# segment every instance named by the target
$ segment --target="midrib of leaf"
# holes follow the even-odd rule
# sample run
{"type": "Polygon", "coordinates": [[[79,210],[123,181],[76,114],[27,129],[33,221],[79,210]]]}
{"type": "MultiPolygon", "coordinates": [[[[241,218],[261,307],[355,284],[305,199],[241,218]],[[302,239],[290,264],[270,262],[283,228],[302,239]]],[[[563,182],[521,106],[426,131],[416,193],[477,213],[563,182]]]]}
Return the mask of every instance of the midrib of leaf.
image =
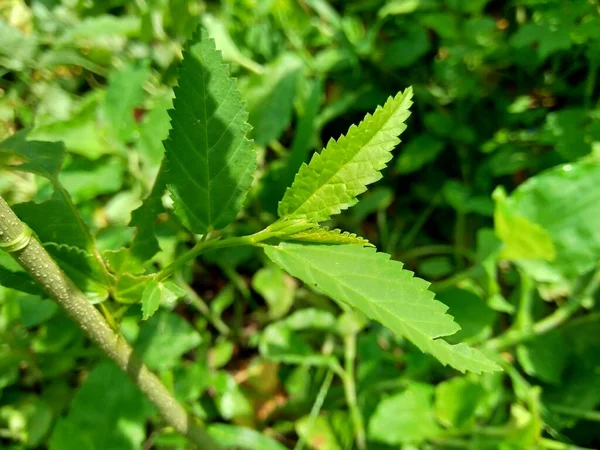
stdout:
{"type": "MultiPolygon", "coordinates": [[[[210,191],[213,178],[209,175],[211,174],[210,169],[209,155],[213,147],[209,148],[208,143],[208,131],[207,129],[209,120],[207,116],[207,110],[206,99],[207,95],[205,79],[205,74],[203,71],[202,76],[202,95],[204,111],[204,134],[205,144],[204,146],[207,150],[205,161],[206,167],[206,174],[208,182],[208,197],[207,201],[208,209],[208,224],[212,223],[212,209],[210,203],[210,191]]],[[[203,52],[200,52],[200,59],[203,65],[205,65],[205,60],[203,52]]],[[[218,111],[218,106],[215,111],[211,117],[218,111]]],[[[222,137],[221,136],[215,145],[219,142],[222,137]]],[[[226,99],[229,94],[228,92],[226,99]]]]}

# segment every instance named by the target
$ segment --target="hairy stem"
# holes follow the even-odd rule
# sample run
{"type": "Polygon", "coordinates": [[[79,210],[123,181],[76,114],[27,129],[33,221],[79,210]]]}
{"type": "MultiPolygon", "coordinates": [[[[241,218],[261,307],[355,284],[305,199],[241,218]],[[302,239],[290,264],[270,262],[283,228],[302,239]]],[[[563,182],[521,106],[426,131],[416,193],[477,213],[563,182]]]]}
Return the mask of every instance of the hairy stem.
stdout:
{"type": "Polygon", "coordinates": [[[33,238],[28,240],[23,239],[26,228],[2,197],[0,197],[0,243],[5,245],[21,240],[23,244],[20,249],[10,252],[14,259],[42,286],[49,296],[57,302],[93,342],[128,375],[141,391],[154,405],[168,423],[201,449],[214,450],[221,448],[208,435],[200,422],[188,414],[156,376],[143,363],[123,337],[115,332],[96,308],[90,304],[85,296],[61,270],[37,239],[33,238]]]}

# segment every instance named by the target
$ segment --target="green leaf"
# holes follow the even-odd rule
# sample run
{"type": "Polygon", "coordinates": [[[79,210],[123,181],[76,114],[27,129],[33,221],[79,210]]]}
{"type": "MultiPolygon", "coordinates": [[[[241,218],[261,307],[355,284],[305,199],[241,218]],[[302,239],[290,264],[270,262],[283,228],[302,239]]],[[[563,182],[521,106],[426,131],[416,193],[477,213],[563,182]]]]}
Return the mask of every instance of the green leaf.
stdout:
{"type": "Polygon", "coordinates": [[[143,292],[141,301],[142,305],[143,320],[146,320],[154,314],[158,309],[161,303],[171,303],[184,296],[185,292],[173,282],[169,281],[165,282],[160,282],[155,279],[148,281],[143,292]]]}
{"type": "Polygon", "coordinates": [[[250,428],[225,424],[213,424],[208,426],[208,433],[218,442],[225,447],[238,448],[244,450],[285,450],[286,448],[277,441],[250,428]]]}
{"type": "Polygon", "coordinates": [[[530,340],[525,343],[517,347],[517,358],[524,371],[529,375],[537,378],[545,382],[559,386],[568,363],[571,343],[567,342],[559,332],[551,332],[530,340]]]}
{"type": "Polygon", "coordinates": [[[323,415],[319,415],[315,417],[306,416],[299,419],[296,423],[296,429],[298,434],[311,448],[321,450],[342,450],[335,433],[327,417],[323,415]]]}
{"type": "Polygon", "coordinates": [[[440,423],[448,427],[464,428],[473,425],[477,416],[478,411],[484,403],[487,395],[485,390],[479,380],[472,380],[465,377],[457,377],[439,384],[435,387],[435,414],[440,423]]]}
{"type": "Polygon", "coordinates": [[[203,234],[212,228],[221,229],[232,221],[240,209],[249,189],[256,164],[256,155],[246,135],[250,128],[246,121],[247,115],[234,80],[229,77],[228,69],[205,30],[199,28],[192,39],[186,44],[183,61],[179,73],[179,86],[175,88],[174,109],[170,110],[172,127],[165,145],[167,161],[166,173],[168,187],[173,199],[176,213],[187,227],[195,233],[203,234]]]}
{"type": "Polygon", "coordinates": [[[109,294],[108,287],[109,282],[106,277],[104,269],[93,255],[84,251],[80,248],[67,245],[49,242],[43,245],[48,252],[59,265],[69,278],[84,292],[91,302],[98,303],[107,299],[109,294]]]}
{"type": "Polygon", "coordinates": [[[396,167],[400,174],[405,174],[415,172],[427,164],[435,160],[440,153],[444,148],[444,142],[428,134],[423,134],[413,139],[405,145],[397,160],[396,167]]]}
{"type": "Polygon", "coordinates": [[[132,137],[136,128],[136,123],[134,115],[134,108],[140,105],[144,97],[144,84],[150,75],[150,73],[147,63],[142,63],[138,62],[129,64],[119,71],[111,71],[109,77],[103,108],[103,113],[104,119],[110,127],[113,134],[116,139],[121,142],[128,142],[132,137]]]}
{"type": "Polygon", "coordinates": [[[166,189],[166,178],[164,170],[160,170],[155,181],[151,191],[145,199],[140,207],[133,211],[131,221],[129,225],[137,228],[130,248],[126,251],[134,265],[140,268],[160,251],[159,243],[155,233],[155,228],[158,215],[163,211],[162,196],[166,189]]]}
{"type": "Polygon", "coordinates": [[[56,180],[64,161],[65,155],[65,149],[63,144],[59,142],[52,143],[39,141],[27,140],[30,130],[22,130],[0,143],[0,155],[13,155],[25,159],[22,163],[13,165],[11,164],[5,166],[6,168],[24,171],[39,175],[51,180],[56,180]]]}
{"type": "Polygon", "coordinates": [[[346,136],[342,136],[338,141],[330,140],[326,148],[319,154],[315,154],[308,165],[304,164],[298,173],[291,187],[287,189],[278,209],[279,216],[316,222],[328,220],[331,215],[338,213],[357,203],[356,196],[364,192],[367,185],[381,179],[380,171],[392,157],[391,150],[400,142],[398,137],[406,128],[404,121],[408,118],[413,89],[409,88],[394,98],[389,98],[384,107],[378,107],[373,115],[368,114],[358,126],[352,126],[346,136]]]}
{"type": "Polygon", "coordinates": [[[44,292],[40,286],[35,282],[31,276],[20,267],[8,253],[4,252],[0,252],[0,286],[13,289],[30,294],[37,295],[44,295],[44,292]]]}
{"type": "Polygon", "coordinates": [[[269,309],[269,317],[273,319],[278,319],[284,316],[292,306],[295,292],[296,282],[291,278],[277,266],[270,264],[256,272],[252,280],[252,286],[265,300],[269,309]]]}
{"type": "Polygon", "coordinates": [[[314,243],[333,244],[358,244],[364,246],[373,246],[368,240],[353,233],[346,232],[339,229],[335,229],[331,230],[326,227],[317,227],[304,231],[285,236],[285,240],[314,243]]]}
{"type": "Polygon", "coordinates": [[[369,422],[368,429],[369,438],[378,441],[391,445],[408,444],[417,444],[427,439],[437,437],[441,431],[435,421],[432,402],[433,388],[429,385],[413,383],[403,392],[385,399],[378,405],[369,422]]]}
{"type": "Polygon", "coordinates": [[[84,160],[80,159],[74,161],[64,167],[59,176],[60,183],[69,193],[74,203],[79,204],[85,201],[91,200],[102,195],[117,193],[122,188],[125,169],[125,165],[122,159],[114,158],[108,158],[95,161],[84,160]]]}
{"type": "Polygon", "coordinates": [[[497,235],[504,243],[504,247],[499,254],[501,258],[512,260],[529,259],[542,259],[550,261],[556,259],[556,252],[551,238],[547,231],[537,224],[530,221],[525,217],[519,215],[507,200],[505,190],[499,186],[494,192],[493,196],[495,201],[494,222],[495,230],[497,235]]]}
{"type": "Polygon", "coordinates": [[[132,450],[141,448],[145,437],[145,421],[151,410],[148,403],[130,380],[113,363],[103,362],[91,371],[73,398],[68,414],[57,422],[49,442],[49,450],[91,449],[132,450]]]}
{"type": "Polygon", "coordinates": [[[160,310],[143,325],[140,331],[140,334],[135,346],[136,351],[141,355],[144,361],[151,369],[160,371],[170,369],[179,363],[180,356],[196,347],[201,343],[202,339],[199,333],[182,317],[173,313],[164,310],[160,310]]]}
{"type": "Polygon", "coordinates": [[[545,230],[551,239],[556,253],[556,258],[551,264],[569,277],[580,275],[591,269],[600,258],[600,234],[597,227],[600,222],[600,204],[597,193],[600,176],[600,161],[591,158],[577,163],[556,167],[541,173],[521,184],[509,197],[508,204],[512,213],[523,217],[545,230]]]}
{"type": "Polygon", "coordinates": [[[483,298],[471,291],[453,287],[442,291],[438,294],[438,299],[443,303],[449,307],[449,312],[455,319],[460,324],[461,328],[457,333],[448,339],[452,343],[456,343],[470,339],[478,340],[488,338],[491,334],[496,315],[495,311],[491,309],[483,298]]]}
{"type": "Polygon", "coordinates": [[[464,344],[452,345],[438,338],[456,333],[460,328],[446,312],[447,307],[434,299],[434,294],[427,289],[429,283],[413,277],[413,273],[402,269],[403,264],[389,259],[389,254],[376,253],[375,249],[352,245],[331,246],[327,245],[306,245],[291,243],[282,243],[276,246],[265,246],[265,252],[270,259],[294,276],[326,293],[333,298],[356,308],[371,318],[377,320],[398,335],[406,337],[424,352],[429,352],[445,365],[449,365],[461,371],[484,372],[498,370],[497,366],[478,351],[464,344]]]}
{"type": "Polygon", "coordinates": [[[73,211],[65,201],[61,194],[55,194],[51,199],[40,203],[29,202],[13,205],[13,209],[22,221],[26,223],[36,232],[42,243],[51,242],[59,243],[83,249],[89,248],[89,239],[83,229],[83,225],[77,219],[74,215],[73,211]]]}
{"type": "Polygon", "coordinates": [[[244,96],[248,101],[249,121],[253,128],[252,135],[258,146],[265,146],[274,140],[279,138],[291,121],[294,102],[298,81],[302,73],[302,60],[294,54],[286,53],[268,66],[263,74],[253,76],[244,90],[244,96]]]}

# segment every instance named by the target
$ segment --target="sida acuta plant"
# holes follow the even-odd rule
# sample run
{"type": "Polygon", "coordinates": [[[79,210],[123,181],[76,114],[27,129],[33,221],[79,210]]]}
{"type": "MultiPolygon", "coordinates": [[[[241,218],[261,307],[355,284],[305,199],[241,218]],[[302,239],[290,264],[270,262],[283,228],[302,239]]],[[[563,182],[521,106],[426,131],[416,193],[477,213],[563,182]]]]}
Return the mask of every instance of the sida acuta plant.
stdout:
{"type": "Polygon", "coordinates": [[[498,370],[498,366],[479,351],[463,343],[454,346],[442,339],[460,330],[443,304],[435,299],[426,282],[414,276],[386,254],[378,252],[366,239],[340,230],[326,228],[320,224],[356,204],[369,185],[380,179],[409,117],[412,95],[410,87],[388,100],[337,140],[330,140],[325,148],[302,166],[278,205],[279,219],[254,235],[224,237],[222,232],[238,217],[250,188],[256,166],[256,153],[249,135],[248,114],[236,84],[206,31],[200,27],[185,46],[172,108],[170,134],[164,143],[165,158],[152,190],[129,224],[137,230],[130,245],[117,251],[99,252],[92,235],[58,178],[65,154],[62,144],[27,140],[27,131],[20,132],[0,144],[0,162],[16,170],[26,171],[47,178],[55,194],[46,202],[15,205],[15,212],[29,227],[17,220],[5,201],[0,201],[0,243],[37,280],[37,285],[18,270],[0,269],[0,282],[9,287],[38,294],[41,288],[58,301],[82,328],[129,375],[158,408],[168,422],[199,445],[218,448],[194,421],[188,418],[163,385],[143,365],[116,331],[118,327],[104,301],[110,298],[124,306],[140,302],[144,320],[155,314],[161,302],[181,298],[182,290],[171,278],[178,270],[207,251],[239,246],[262,246],[267,257],[294,277],[370,317],[444,363],[460,371],[485,372],[498,370]],[[164,192],[169,192],[177,218],[198,238],[197,244],[158,272],[149,262],[160,250],[154,229],[164,192]]]}

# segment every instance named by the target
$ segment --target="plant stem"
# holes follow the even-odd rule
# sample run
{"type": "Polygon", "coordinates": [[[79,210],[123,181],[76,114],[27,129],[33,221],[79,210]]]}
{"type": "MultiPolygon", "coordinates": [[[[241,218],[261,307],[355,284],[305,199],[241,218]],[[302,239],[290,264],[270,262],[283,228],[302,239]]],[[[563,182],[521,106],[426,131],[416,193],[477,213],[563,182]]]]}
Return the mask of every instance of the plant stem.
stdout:
{"type": "Polygon", "coordinates": [[[561,325],[569,319],[574,313],[580,309],[585,300],[590,298],[600,286],[600,263],[584,287],[574,294],[566,303],[551,314],[543,319],[535,323],[529,330],[511,329],[497,337],[487,341],[482,347],[491,350],[499,350],[519,344],[546,333],[561,325]]]}
{"type": "Polygon", "coordinates": [[[554,412],[559,414],[595,422],[600,422],[600,412],[598,411],[583,410],[578,408],[569,407],[560,405],[548,405],[549,409],[554,412]]]}
{"type": "MultiPolygon", "coordinates": [[[[128,375],[146,397],[151,401],[168,423],[200,448],[212,450],[221,448],[208,435],[199,421],[188,414],[156,376],[144,364],[121,335],[114,332],[97,309],[89,302],[85,296],[61,270],[37,239],[23,240],[23,246],[19,250],[11,252],[12,257],[26,270],[65,311],[93,342],[128,375]]],[[[0,243],[5,245],[20,239],[25,235],[26,228],[2,197],[0,197],[0,243]]]]}
{"type": "MultiPolygon", "coordinates": [[[[333,370],[328,370],[325,376],[325,378],[320,388],[317,396],[310,413],[308,423],[307,429],[310,431],[314,425],[315,421],[321,410],[330,387],[334,374],[333,370]]],[[[300,437],[293,450],[303,450],[304,446],[304,438],[300,437]]]]}
{"type": "Polygon", "coordinates": [[[200,240],[194,247],[183,254],[160,272],[158,277],[158,281],[162,281],[166,279],[181,267],[189,261],[193,260],[202,254],[209,250],[239,246],[247,246],[256,245],[265,240],[278,235],[277,233],[268,231],[270,229],[266,229],[251,235],[224,239],[200,240]]]}
{"type": "Polygon", "coordinates": [[[356,335],[352,333],[344,336],[345,353],[344,376],[342,377],[347,404],[350,410],[351,418],[354,427],[356,444],[359,450],[366,450],[366,437],[364,423],[360,409],[357,400],[355,380],[356,341],[356,335]]]}

